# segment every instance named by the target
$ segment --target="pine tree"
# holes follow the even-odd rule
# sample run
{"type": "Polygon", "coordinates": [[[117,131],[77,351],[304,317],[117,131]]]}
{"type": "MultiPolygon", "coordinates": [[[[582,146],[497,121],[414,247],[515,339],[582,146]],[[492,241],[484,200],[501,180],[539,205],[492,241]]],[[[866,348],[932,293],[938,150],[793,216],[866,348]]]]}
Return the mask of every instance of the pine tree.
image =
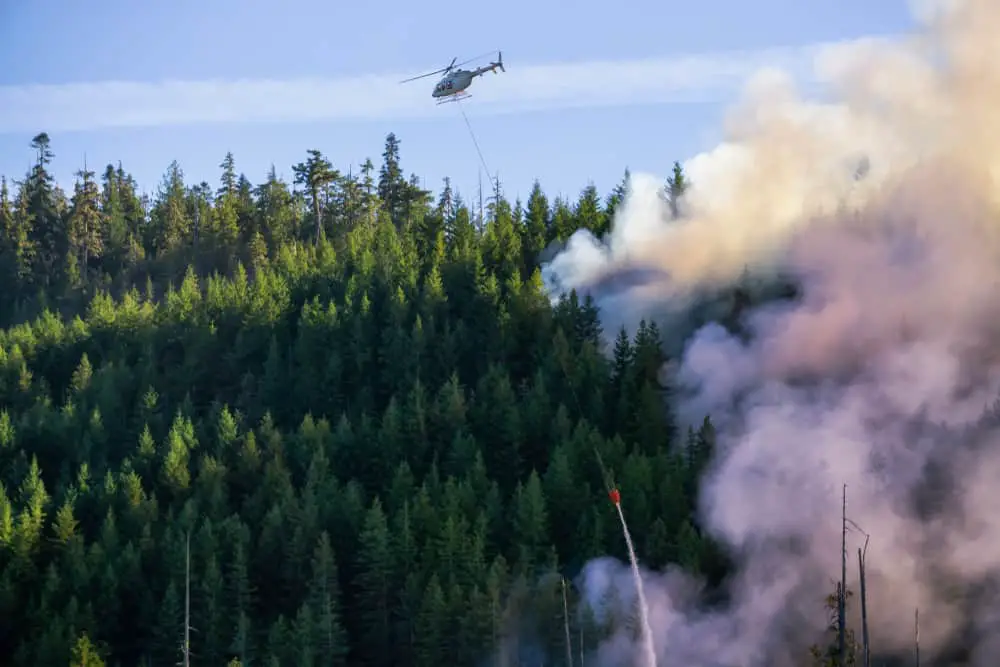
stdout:
{"type": "Polygon", "coordinates": [[[84,168],[76,173],[79,179],[75,186],[68,223],[69,257],[78,275],[78,279],[87,282],[90,271],[90,260],[99,258],[103,249],[102,224],[100,209],[100,193],[94,178],[95,173],[84,168]]]}
{"type": "Polygon", "coordinates": [[[378,196],[386,207],[392,221],[397,227],[401,225],[405,219],[405,213],[407,185],[400,163],[399,140],[394,133],[389,133],[386,137],[378,181],[378,196]]]}
{"type": "Polygon", "coordinates": [[[309,591],[312,607],[311,616],[315,622],[314,639],[317,652],[315,656],[316,664],[331,667],[339,667],[345,664],[348,649],[347,638],[341,619],[338,571],[329,535],[326,531],[322,532],[315,548],[311,563],[312,576],[309,591]]]}
{"type": "Polygon", "coordinates": [[[72,653],[70,661],[70,667],[104,667],[105,663],[98,651],[86,633],[82,633],[73,644],[72,653]]]}
{"type": "Polygon", "coordinates": [[[392,576],[391,545],[387,522],[380,500],[376,498],[366,514],[361,532],[358,556],[359,563],[358,590],[358,619],[361,624],[362,647],[371,667],[385,667],[391,663],[391,590],[392,576]]]}
{"type": "Polygon", "coordinates": [[[682,167],[679,162],[675,161],[673,167],[672,175],[667,179],[665,191],[665,195],[669,204],[672,218],[675,219],[679,218],[681,214],[681,201],[688,188],[688,184],[682,167]]]}
{"type": "Polygon", "coordinates": [[[307,189],[312,208],[314,228],[314,243],[318,246],[325,237],[325,228],[323,224],[323,191],[326,186],[341,177],[339,172],[333,168],[332,164],[318,149],[311,149],[307,152],[309,156],[306,161],[296,164],[293,168],[296,184],[304,185],[307,189]]]}

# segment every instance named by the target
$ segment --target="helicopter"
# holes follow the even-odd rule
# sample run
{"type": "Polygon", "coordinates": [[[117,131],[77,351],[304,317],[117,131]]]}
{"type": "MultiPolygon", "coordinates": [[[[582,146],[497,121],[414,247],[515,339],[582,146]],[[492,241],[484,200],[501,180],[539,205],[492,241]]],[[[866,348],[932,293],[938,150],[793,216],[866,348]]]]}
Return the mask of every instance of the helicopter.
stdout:
{"type": "Polygon", "coordinates": [[[437,104],[458,101],[472,96],[466,90],[475,78],[491,71],[495,74],[497,69],[506,72],[502,59],[502,53],[497,51],[497,61],[491,62],[487,65],[470,70],[461,69],[461,66],[474,59],[460,63],[457,70],[454,62],[458,59],[454,57],[449,65],[441,69],[404,80],[399,83],[404,83],[441,73],[444,74],[435,86],[432,92],[432,97],[438,100],[437,104]]]}

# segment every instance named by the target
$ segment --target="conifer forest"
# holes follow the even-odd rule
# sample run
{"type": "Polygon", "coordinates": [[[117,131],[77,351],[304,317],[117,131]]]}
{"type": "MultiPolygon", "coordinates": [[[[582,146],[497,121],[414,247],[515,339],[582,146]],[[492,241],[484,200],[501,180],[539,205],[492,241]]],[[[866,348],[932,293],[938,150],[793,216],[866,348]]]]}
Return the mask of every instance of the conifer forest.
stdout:
{"type": "Polygon", "coordinates": [[[681,427],[669,408],[670,385],[659,372],[666,359],[657,323],[644,321],[633,334],[603,331],[594,301],[573,293],[554,303],[542,284],[544,251],[582,229],[603,235],[624,194],[624,184],[605,196],[586,186],[576,201],[549,199],[538,182],[525,202],[492,197],[481,207],[454,192],[446,179],[437,195],[404,171],[398,138],[388,134],[380,161],[350,176],[319,150],[305,150],[288,183],[273,168],[262,184],[242,176],[232,153],[221,159],[218,184],[187,182],[180,163],[169,164],[161,183],[139,185],[121,163],[77,172],[72,192],[63,192],[50,173],[58,149],[44,132],[32,139],[33,165],[26,175],[9,175],[0,187],[0,653],[9,665],[240,665],[408,667],[582,664],[619,619],[580,617],[575,577],[589,560],[605,555],[629,562],[605,472],[612,471],[640,560],[651,570],[675,563],[717,585],[730,565],[696,520],[699,475],[711,457],[715,435],[710,414],[696,427],[681,427]]]}

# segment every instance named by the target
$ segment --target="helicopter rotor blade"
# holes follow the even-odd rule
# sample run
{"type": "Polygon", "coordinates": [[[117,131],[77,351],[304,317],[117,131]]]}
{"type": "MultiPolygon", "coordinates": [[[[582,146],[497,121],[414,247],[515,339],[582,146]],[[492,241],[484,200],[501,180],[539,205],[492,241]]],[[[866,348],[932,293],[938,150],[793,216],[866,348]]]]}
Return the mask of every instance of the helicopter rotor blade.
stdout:
{"type": "Polygon", "coordinates": [[[440,69],[435,71],[413,77],[400,81],[400,83],[404,83],[424,78],[447,71],[446,69],[440,69]]]}
{"type": "Polygon", "coordinates": [[[400,83],[404,83],[439,74],[451,71],[455,66],[460,67],[471,62],[481,59],[492,54],[492,52],[488,52],[466,60],[456,64],[457,57],[454,57],[449,65],[443,68],[400,81],[400,83]]]}
{"type": "Polygon", "coordinates": [[[459,67],[477,60],[480,60],[490,55],[494,52],[490,51],[468,59],[458,64],[459,67]]]}
{"type": "Polygon", "coordinates": [[[450,71],[453,68],[456,58],[454,58],[451,64],[443,68],[430,72],[406,79],[399,83],[404,83],[412,81],[442,73],[450,71]]]}

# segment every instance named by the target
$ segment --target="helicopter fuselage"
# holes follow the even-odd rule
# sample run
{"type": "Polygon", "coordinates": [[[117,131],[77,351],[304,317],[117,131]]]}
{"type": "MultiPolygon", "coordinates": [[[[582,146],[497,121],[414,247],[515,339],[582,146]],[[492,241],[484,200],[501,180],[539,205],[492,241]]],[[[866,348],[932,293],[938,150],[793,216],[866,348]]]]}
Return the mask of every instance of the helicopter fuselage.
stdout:
{"type": "Polygon", "coordinates": [[[453,58],[449,65],[441,69],[404,80],[403,83],[442,73],[444,74],[435,85],[432,92],[432,97],[438,99],[438,104],[454,101],[470,97],[465,91],[471,84],[473,79],[488,72],[506,71],[502,59],[502,53],[498,51],[496,61],[484,66],[475,68],[471,70],[455,69],[455,62],[458,58],[453,58]]]}
{"type": "Polygon", "coordinates": [[[436,84],[431,97],[438,98],[459,94],[468,88],[475,76],[475,72],[464,70],[456,70],[446,75],[436,84]]]}

